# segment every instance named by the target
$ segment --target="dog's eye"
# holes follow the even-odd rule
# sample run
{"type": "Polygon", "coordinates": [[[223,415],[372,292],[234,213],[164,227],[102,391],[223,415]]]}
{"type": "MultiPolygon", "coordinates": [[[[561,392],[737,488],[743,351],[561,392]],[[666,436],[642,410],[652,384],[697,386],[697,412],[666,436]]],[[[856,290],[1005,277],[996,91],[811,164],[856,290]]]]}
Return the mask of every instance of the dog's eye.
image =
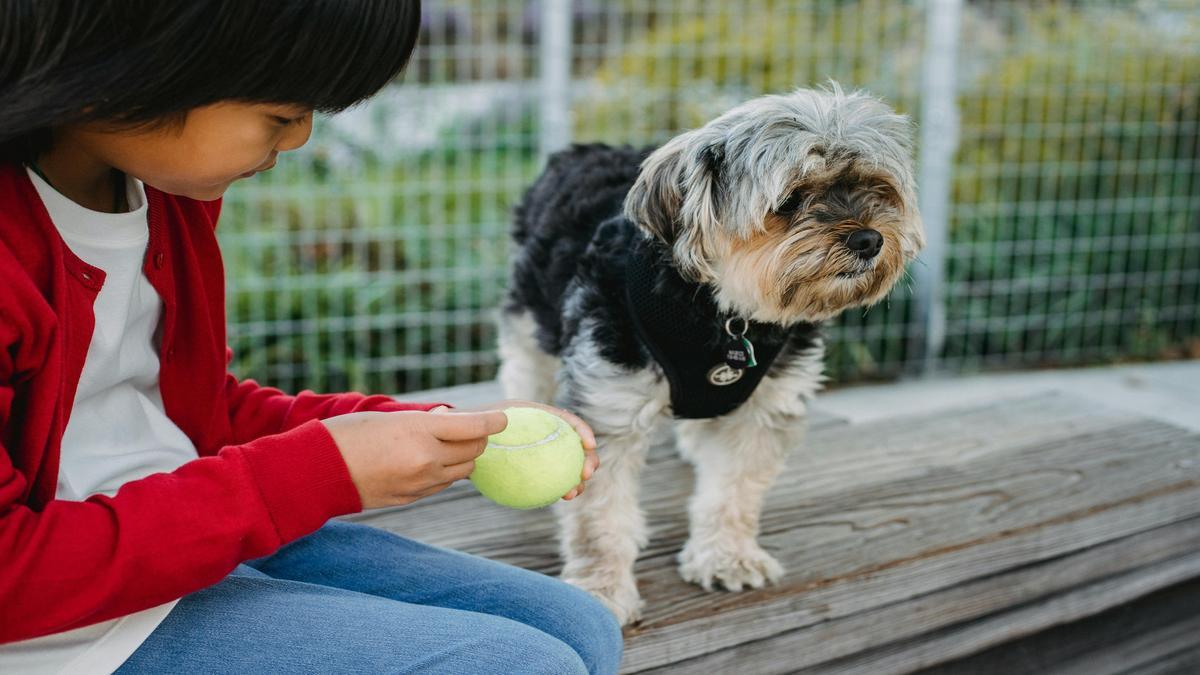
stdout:
{"type": "Polygon", "coordinates": [[[894,186],[889,183],[881,182],[872,185],[870,189],[874,193],[889,203],[898,206],[902,206],[902,199],[894,186]]]}
{"type": "Polygon", "coordinates": [[[804,194],[798,190],[792,192],[783,203],[778,206],[775,211],[781,215],[790,215],[796,211],[802,205],[804,198],[804,194]]]}

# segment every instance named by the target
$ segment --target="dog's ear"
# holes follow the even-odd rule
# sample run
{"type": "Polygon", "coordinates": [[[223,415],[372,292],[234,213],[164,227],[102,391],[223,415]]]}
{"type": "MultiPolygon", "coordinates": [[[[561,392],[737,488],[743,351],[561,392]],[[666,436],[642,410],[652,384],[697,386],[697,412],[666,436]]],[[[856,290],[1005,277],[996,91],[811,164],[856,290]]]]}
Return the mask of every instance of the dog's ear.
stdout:
{"type": "Polygon", "coordinates": [[[642,163],[638,177],[625,198],[625,211],[627,216],[665,244],[673,247],[678,234],[680,214],[683,198],[680,171],[680,160],[684,145],[674,139],[650,154],[642,163]]]}
{"type": "Polygon", "coordinates": [[[626,215],[671,248],[678,270],[687,278],[699,281],[711,279],[713,274],[710,263],[709,244],[719,234],[720,180],[724,156],[724,145],[718,141],[701,142],[694,131],[676,137],[650,155],[643,163],[638,177],[625,200],[626,215]]]}
{"type": "Polygon", "coordinates": [[[694,161],[685,169],[685,200],[683,209],[685,216],[691,218],[693,223],[707,235],[714,235],[721,222],[721,192],[725,147],[723,141],[713,141],[701,146],[694,161]]]}

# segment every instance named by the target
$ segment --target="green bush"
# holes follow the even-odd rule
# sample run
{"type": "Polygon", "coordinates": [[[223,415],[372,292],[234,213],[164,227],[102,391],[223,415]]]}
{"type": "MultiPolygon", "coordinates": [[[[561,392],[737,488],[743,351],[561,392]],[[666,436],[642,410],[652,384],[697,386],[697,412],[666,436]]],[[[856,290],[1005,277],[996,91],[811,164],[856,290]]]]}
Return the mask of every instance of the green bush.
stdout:
{"type": "Polygon", "coordinates": [[[281,162],[276,170],[230,192],[219,232],[226,258],[231,343],[235,352],[234,371],[287,389],[346,390],[397,392],[486,379],[494,374],[494,335],[488,314],[498,303],[502,286],[510,205],[539,169],[528,113],[497,129],[460,130],[430,150],[389,158],[367,151],[351,169],[335,170],[321,149],[281,162]],[[515,175],[501,175],[500,168],[519,167],[515,175]],[[510,139],[510,145],[496,145],[495,138],[510,139]]]}
{"type": "Polygon", "coordinates": [[[1200,225],[1196,198],[1200,191],[1198,128],[1200,119],[1200,30],[1195,19],[1173,25],[1174,34],[1151,28],[1146,17],[1132,10],[1079,10],[1055,5],[1004,17],[1017,39],[990,70],[964,88],[961,103],[963,133],[954,188],[953,252],[948,261],[948,316],[950,332],[944,356],[954,362],[1047,365],[1180,355],[1192,347],[1200,334],[1196,318],[1200,268],[1200,225]]]}
{"type": "MultiPolygon", "coordinates": [[[[965,9],[958,66],[962,133],[955,168],[947,286],[948,338],[942,356],[951,369],[993,365],[1026,366],[1174,356],[1196,348],[1200,250],[1197,216],[1197,126],[1200,121],[1200,15],[1194,12],[1149,14],[1133,8],[1043,3],[1000,3],[965,9]]],[[[598,70],[590,94],[576,109],[577,135],[637,143],[701,124],[742,98],[835,80],[883,96],[900,110],[917,116],[917,91],[924,27],[923,12],[914,3],[861,1],[809,5],[763,2],[703,5],[693,19],[652,30],[598,70]]],[[[845,314],[832,331],[829,371],[837,381],[894,376],[912,367],[922,348],[907,283],[902,283],[880,307],[845,314]]]]}
{"type": "MultiPolygon", "coordinates": [[[[1200,14],[1185,5],[1155,13],[1132,6],[1015,2],[966,5],[959,58],[961,131],[953,188],[944,362],[951,369],[1079,363],[1181,355],[1198,348],[1200,290],[1200,145],[1200,14]]],[[[229,267],[231,340],[239,357],[234,370],[288,388],[398,391],[482,380],[494,374],[494,338],[489,311],[500,299],[510,206],[539,170],[533,113],[453,130],[429,150],[392,155],[361,148],[350,172],[320,150],[281,164],[276,175],[236,189],[227,201],[221,233],[229,267]]],[[[659,142],[755,95],[833,80],[881,95],[903,112],[917,115],[924,20],[919,4],[886,0],[717,3],[688,0],[642,15],[649,29],[628,36],[618,52],[597,60],[581,57],[576,83],[575,139],[625,143],[659,142]]],[[[828,371],[839,382],[895,376],[910,369],[923,348],[907,282],[876,308],[846,313],[832,329],[828,371]]]]}
{"type": "Polygon", "coordinates": [[[809,3],[756,0],[738,3],[685,2],[678,21],[666,21],[623,48],[623,53],[600,66],[586,89],[586,96],[575,109],[576,137],[621,142],[633,139],[663,140],[663,134],[699,126],[731,106],[753,96],[819,84],[831,79],[895,95],[899,88],[915,82],[918,52],[907,38],[921,29],[922,14],[907,2],[809,3]]]}

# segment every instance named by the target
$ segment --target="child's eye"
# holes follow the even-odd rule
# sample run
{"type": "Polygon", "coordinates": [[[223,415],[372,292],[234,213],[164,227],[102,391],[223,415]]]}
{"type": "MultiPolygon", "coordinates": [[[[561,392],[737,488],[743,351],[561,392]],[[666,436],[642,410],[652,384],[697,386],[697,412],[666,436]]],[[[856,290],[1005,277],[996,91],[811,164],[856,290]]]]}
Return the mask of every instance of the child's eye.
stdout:
{"type": "Polygon", "coordinates": [[[286,126],[300,122],[304,117],[291,118],[275,115],[277,116],[272,116],[276,122],[282,126],[286,126]]]}

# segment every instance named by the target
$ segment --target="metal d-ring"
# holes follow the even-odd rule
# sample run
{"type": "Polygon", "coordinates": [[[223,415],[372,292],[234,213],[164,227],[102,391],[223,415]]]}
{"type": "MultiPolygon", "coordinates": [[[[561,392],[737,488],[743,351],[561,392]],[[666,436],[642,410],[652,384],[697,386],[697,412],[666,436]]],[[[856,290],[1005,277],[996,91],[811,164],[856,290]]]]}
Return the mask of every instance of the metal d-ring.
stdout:
{"type": "Polygon", "coordinates": [[[748,329],[748,324],[747,320],[741,317],[735,317],[730,317],[725,323],[725,330],[729,336],[736,338],[744,337],[748,329]],[[738,332],[734,332],[732,328],[732,323],[735,321],[741,321],[742,325],[742,329],[738,332]]]}

